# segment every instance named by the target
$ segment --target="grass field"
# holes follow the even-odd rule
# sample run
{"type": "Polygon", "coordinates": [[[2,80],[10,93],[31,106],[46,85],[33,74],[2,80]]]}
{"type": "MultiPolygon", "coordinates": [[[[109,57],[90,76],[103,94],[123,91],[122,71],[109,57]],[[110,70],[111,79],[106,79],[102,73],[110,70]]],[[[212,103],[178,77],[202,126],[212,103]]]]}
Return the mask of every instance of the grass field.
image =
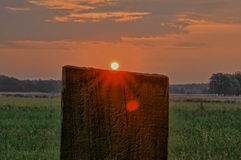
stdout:
{"type": "Polygon", "coordinates": [[[182,159],[189,160],[237,160],[241,159],[241,110],[240,103],[213,103],[215,102],[204,103],[202,107],[198,102],[172,102],[170,106],[169,135],[169,159],[172,160],[182,159]]]}
{"type": "MultiPolygon", "coordinates": [[[[204,160],[208,159],[215,160],[236,160],[241,159],[241,103],[227,102],[204,102],[201,106],[199,102],[189,102],[176,101],[170,103],[169,138],[169,160],[183,160],[204,160]]],[[[60,99],[56,98],[51,99],[45,98],[27,98],[5,97],[0,97],[0,160],[34,160],[55,160],[59,159],[60,135],[60,116],[61,112],[60,107],[60,99]]]]}
{"type": "Polygon", "coordinates": [[[0,141],[1,139],[0,148],[0,160],[55,160],[59,159],[60,135],[60,100],[56,98],[55,99],[39,98],[26,98],[4,97],[0,97],[0,141]]]}

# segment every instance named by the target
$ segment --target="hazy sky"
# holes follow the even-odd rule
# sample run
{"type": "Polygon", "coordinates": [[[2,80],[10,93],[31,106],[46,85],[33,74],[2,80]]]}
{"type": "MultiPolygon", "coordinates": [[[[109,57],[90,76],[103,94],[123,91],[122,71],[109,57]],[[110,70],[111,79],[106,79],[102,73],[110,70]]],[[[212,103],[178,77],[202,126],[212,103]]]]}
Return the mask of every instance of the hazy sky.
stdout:
{"type": "Polygon", "coordinates": [[[170,83],[192,83],[207,82],[212,73],[222,72],[225,73],[233,73],[241,70],[241,0],[129,0],[0,0],[0,74],[15,77],[22,79],[61,79],[61,69],[63,65],[72,65],[108,69],[111,61],[118,61],[122,70],[163,74],[167,75],[170,79],[170,83]]]}

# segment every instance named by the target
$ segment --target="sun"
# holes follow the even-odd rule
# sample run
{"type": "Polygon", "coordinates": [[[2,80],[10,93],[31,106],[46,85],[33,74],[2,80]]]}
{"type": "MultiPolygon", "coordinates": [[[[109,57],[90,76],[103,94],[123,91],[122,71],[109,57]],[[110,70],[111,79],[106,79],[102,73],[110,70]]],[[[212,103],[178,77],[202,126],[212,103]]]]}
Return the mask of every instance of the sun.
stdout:
{"type": "Polygon", "coordinates": [[[119,64],[116,62],[112,62],[111,65],[112,70],[117,70],[119,68],[119,64]]]}

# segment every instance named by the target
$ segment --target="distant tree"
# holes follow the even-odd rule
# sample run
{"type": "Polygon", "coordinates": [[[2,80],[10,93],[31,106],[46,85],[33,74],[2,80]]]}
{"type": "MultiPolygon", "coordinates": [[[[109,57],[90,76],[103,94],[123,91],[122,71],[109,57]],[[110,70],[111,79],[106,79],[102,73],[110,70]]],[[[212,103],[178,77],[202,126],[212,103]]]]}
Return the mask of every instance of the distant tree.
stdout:
{"type": "Polygon", "coordinates": [[[170,93],[173,94],[199,94],[208,93],[208,91],[209,85],[206,83],[194,83],[190,84],[180,84],[170,85],[170,93]]]}
{"type": "Polygon", "coordinates": [[[241,85],[240,81],[238,79],[239,77],[241,81],[241,77],[241,76],[237,74],[231,74],[215,73],[217,74],[213,74],[210,78],[209,89],[210,93],[221,95],[240,95],[241,85]]]}
{"type": "Polygon", "coordinates": [[[2,75],[0,75],[0,91],[3,92],[18,92],[22,90],[23,88],[23,87],[20,80],[19,80],[15,78],[9,77],[2,75]]]}
{"type": "Polygon", "coordinates": [[[0,92],[43,92],[47,93],[54,92],[56,93],[61,91],[61,81],[59,80],[19,80],[15,78],[9,77],[2,75],[0,75],[0,92]]]}
{"type": "Polygon", "coordinates": [[[226,95],[233,94],[231,93],[233,89],[232,78],[230,74],[223,74],[222,79],[221,85],[219,86],[221,86],[220,89],[221,94],[226,95]]]}
{"type": "Polygon", "coordinates": [[[240,88],[241,90],[240,82],[235,78],[237,77],[232,76],[231,81],[231,86],[229,92],[230,95],[236,95],[236,96],[240,95],[240,88]]]}
{"type": "Polygon", "coordinates": [[[221,73],[215,73],[217,74],[213,74],[210,78],[209,88],[210,92],[210,93],[215,94],[219,94],[220,96],[221,92],[221,84],[223,80],[223,74],[221,73]]]}
{"type": "Polygon", "coordinates": [[[24,87],[23,92],[36,92],[36,88],[35,90],[33,81],[28,80],[24,80],[22,81],[23,85],[23,89],[24,87]]]}
{"type": "Polygon", "coordinates": [[[203,90],[202,88],[202,94],[209,94],[209,92],[208,88],[204,88],[203,90]]]}
{"type": "Polygon", "coordinates": [[[241,93],[241,72],[239,71],[237,72],[235,72],[234,76],[236,80],[237,80],[239,84],[239,88],[238,95],[240,95],[241,93]]]}

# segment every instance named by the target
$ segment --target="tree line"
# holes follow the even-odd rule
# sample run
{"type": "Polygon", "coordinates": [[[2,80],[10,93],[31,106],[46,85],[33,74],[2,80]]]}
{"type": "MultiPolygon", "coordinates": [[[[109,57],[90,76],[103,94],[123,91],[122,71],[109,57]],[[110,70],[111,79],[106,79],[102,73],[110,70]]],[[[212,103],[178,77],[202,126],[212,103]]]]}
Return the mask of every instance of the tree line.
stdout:
{"type": "Polygon", "coordinates": [[[212,76],[210,78],[209,88],[209,92],[212,94],[224,95],[225,96],[230,95],[234,95],[239,96],[241,93],[241,72],[235,72],[234,74],[230,74],[218,73],[212,74],[212,76]]]}
{"type": "MultiPolygon", "coordinates": [[[[212,94],[225,95],[223,96],[230,95],[234,95],[239,96],[241,93],[241,72],[236,72],[233,74],[215,73],[211,75],[209,83],[203,83],[195,84],[197,83],[187,84],[182,84],[170,85],[169,88],[171,94],[212,94]]],[[[15,78],[9,77],[2,75],[0,75],[0,92],[31,92],[56,93],[60,93],[61,91],[61,81],[59,80],[20,80],[15,78]]]]}
{"type": "Polygon", "coordinates": [[[170,85],[169,88],[169,92],[172,94],[208,94],[209,92],[209,84],[207,83],[194,83],[190,84],[178,84],[170,85]]]}
{"type": "Polygon", "coordinates": [[[0,75],[0,92],[35,92],[52,93],[50,92],[59,93],[61,90],[61,81],[59,80],[20,80],[15,78],[9,77],[2,75],[0,75]]]}

